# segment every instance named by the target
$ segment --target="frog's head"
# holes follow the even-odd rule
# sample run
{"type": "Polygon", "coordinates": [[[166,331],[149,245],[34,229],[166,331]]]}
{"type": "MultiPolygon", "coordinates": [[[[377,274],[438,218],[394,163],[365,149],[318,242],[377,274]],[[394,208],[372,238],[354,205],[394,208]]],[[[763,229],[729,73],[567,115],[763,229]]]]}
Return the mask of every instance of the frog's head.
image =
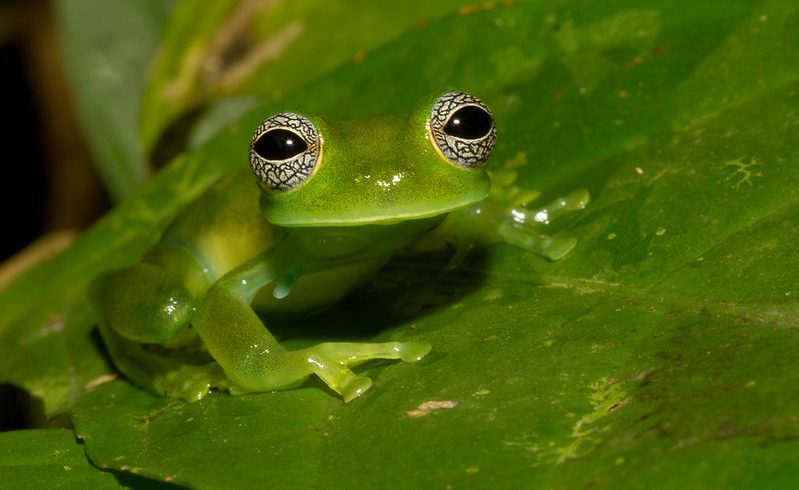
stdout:
{"type": "Polygon", "coordinates": [[[466,93],[450,92],[430,101],[406,118],[380,116],[361,121],[331,125],[317,118],[291,113],[281,113],[267,119],[255,130],[250,148],[250,163],[262,191],[261,208],[266,218],[275,225],[289,227],[346,226],[372,224],[387,224],[438,216],[479,201],[487,196],[490,182],[484,168],[495,141],[496,130],[491,112],[482,101],[466,93]]]}

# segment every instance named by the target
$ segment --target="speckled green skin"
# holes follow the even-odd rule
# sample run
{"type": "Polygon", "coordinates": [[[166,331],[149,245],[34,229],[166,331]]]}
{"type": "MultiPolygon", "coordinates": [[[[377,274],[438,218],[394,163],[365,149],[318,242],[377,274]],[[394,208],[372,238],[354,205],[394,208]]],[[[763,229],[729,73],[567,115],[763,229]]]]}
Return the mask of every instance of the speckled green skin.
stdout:
{"type": "Polygon", "coordinates": [[[348,368],[376,357],[414,362],[422,358],[431,348],[426,342],[350,343],[326,343],[298,351],[286,351],[271,335],[253,309],[254,300],[261,314],[315,310],[333,303],[367,279],[398,250],[406,247],[437,225],[446,213],[481,201],[489,192],[490,180],[483,169],[466,170],[445,160],[430,143],[425,124],[431,105],[427,104],[408,118],[377,117],[364,121],[331,125],[313,118],[323,138],[322,157],[312,178],[297,189],[283,193],[259,188],[248,168],[223,178],[187,209],[174,222],[142,262],[103,276],[92,287],[92,298],[99,317],[100,329],[116,366],[134,382],[154,392],[191,399],[200,398],[212,388],[228,389],[233,393],[267,391],[295,385],[314,373],[347,401],[369,389],[371,381],[348,368]],[[196,364],[205,355],[206,363],[196,364]]]}

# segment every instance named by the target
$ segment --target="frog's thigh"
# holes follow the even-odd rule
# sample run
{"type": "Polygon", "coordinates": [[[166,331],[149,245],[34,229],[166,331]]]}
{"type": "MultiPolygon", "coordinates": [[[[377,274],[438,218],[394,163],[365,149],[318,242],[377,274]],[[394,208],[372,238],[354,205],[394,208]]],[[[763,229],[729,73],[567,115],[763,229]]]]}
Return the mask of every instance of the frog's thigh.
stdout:
{"type": "Polygon", "coordinates": [[[188,325],[193,307],[193,300],[180,279],[158,265],[139,263],[105,275],[92,285],[92,297],[102,321],[109,327],[127,339],[143,343],[163,343],[173,338],[179,330],[188,325]]]}
{"type": "Polygon", "coordinates": [[[242,296],[217,283],[209,292],[194,327],[215,359],[223,368],[231,380],[244,392],[267,391],[296,385],[311,374],[316,374],[332,389],[348,401],[360,395],[371,386],[371,379],[353,374],[345,365],[381,358],[416,361],[429,351],[429,344],[418,342],[401,343],[393,342],[376,344],[340,343],[326,343],[296,351],[288,351],[282,347],[266,328],[242,296]]]}

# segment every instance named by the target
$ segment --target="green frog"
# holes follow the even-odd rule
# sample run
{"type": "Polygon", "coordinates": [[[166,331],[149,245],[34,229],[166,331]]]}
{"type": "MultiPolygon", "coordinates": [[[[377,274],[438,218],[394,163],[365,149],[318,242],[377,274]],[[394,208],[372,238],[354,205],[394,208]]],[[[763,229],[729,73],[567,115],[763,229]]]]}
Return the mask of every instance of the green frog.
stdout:
{"type": "Polygon", "coordinates": [[[132,381],[152,392],[194,400],[217,388],[233,394],[270,391],[296,386],[314,374],[347,402],[367,392],[373,381],[352,371],[352,367],[375,358],[419,362],[432,347],[424,340],[373,343],[329,342],[291,352],[281,345],[261,320],[271,315],[305,313],[328,307],[365,282],[397,252],[408,248],[436,228],[449,213],[463,211],[461,223],[487,218],[495,222],[490,228],[513,243],[557,259],[573,246],[573,241],[543,239],[528,226],[535,215],[584,207],[588,197],[584,191],[537,213],[521,213],[517,208],[490,212],[479,205],[488,195],[492,184],[485,167],[496,141],[496,126],[490,109],[478,97],[462,92],[449,92],[424,102],[407,117],[376,116],[359,121],[332,124],[315,116],[286,112],[271,116],[255,129],[249,149],[249,167],[223,177],[176,218],[140,263],[101,276],[90,289],[101,333],[116,367],[132,381]],[[196,362],[198,351],[204,361],[196,362]]]}

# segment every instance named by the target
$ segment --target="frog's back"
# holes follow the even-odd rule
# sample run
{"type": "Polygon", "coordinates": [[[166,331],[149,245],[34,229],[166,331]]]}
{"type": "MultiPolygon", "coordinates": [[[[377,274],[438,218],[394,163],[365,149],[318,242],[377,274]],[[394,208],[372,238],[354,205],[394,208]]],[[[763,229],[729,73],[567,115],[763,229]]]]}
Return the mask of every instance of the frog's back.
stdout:
{"type": "Polygon", "coordinates": [[[176,248],[189,251],[201,264],[212,282],[232,269],[267,249],[274,243],[275,228],[261,215],[259,204],[259,191],[250,171],[246,169],[223,177],[209,188],[204,194],[182,212],[168,228],[155,248],[154,252],[176,248]]]}

